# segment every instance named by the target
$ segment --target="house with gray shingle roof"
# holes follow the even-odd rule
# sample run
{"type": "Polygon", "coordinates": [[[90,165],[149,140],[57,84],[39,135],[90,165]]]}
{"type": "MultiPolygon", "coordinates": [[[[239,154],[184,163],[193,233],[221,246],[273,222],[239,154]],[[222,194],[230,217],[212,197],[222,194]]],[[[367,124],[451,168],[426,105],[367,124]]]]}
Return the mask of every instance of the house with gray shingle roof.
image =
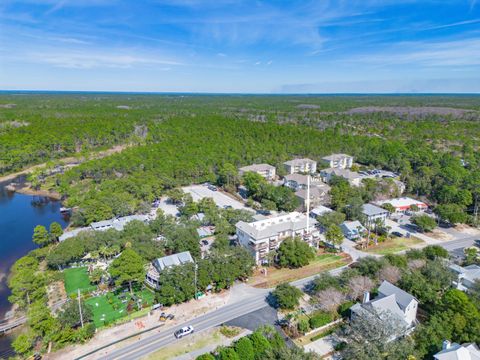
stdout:
{"type": "Polygon", "coordinates": [[[153,288],[158,289],[160,288],[159,277],[160,273],[166,269],[185,264],[190,263],[195,263],[189,251],[185,251],[180,253],[174,254],[153,260],[146,274],[145,279],[146,284],[153,288]]]}
{"type": "Polygon", "coordinates": [[[368,295],[366,301],[360,304],[355,304],[351,309],[352,316],[361,316],[364,311],[375,312],[377,313],[388,312],[399,318],[404,324],[406,330],[412,329],[416,324],[416,316],[418,308],[418,300],[410,294],[406,292],[387,281],[383,281],[383,282],[378,289],[378,295],[375,299],[370,301],[368,295]]]}

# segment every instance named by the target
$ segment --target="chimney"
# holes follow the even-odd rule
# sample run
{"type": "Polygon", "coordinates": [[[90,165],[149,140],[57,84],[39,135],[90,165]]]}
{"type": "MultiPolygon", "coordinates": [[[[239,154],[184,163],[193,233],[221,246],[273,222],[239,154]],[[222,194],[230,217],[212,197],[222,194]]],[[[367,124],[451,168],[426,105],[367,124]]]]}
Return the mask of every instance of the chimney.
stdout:
{"type": "Polygon", "coordinates": [[[451,342],[448,340],[444,340],[442,346],[442,350],[446,350],[450,348],[451,346],[451,342]]]}
{"type": "Polygon", "coordinates": [[[364,304],[369,302],[370,300],[370,293],[367,291],[366,291],[363,296],[362,304],[363,302],[364,304]]]}

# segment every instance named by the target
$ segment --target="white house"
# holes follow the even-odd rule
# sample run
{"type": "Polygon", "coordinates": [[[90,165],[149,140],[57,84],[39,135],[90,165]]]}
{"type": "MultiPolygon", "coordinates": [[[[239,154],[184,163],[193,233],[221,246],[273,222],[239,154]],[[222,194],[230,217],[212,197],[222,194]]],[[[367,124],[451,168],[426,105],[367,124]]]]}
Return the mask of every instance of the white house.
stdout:
{"type": "Polygon", "coordinates": [[[298,212],[292,212],[290,213],[282,214],[251,222],[239,221],[236,225],[236,234],[241,245],[250,250],[255,258],[255,263],[260,264],[266,262],[268,253],[278,248],[282,241],[286,238],[298,236],[304,238],[310,245],[314,246],[318,243],[319,233],[315,226],[316,221],[298,212]]]}
{"type": "Polygon", "coordinates": [[[358,173],[347,169],[337,168],[329,168],[320,170],[320,175],[325,183],[330,183],[332,179],[336,176],[341,177],[347,180],[351,186],[360,186],[361,184],[362,176],[358,173]]]}
{"type": "Polygon", "coordinates": [[[341,229],[345,237],[350,240],[354,241],[360,239],[365,232],[367,231],[363,225],[358,221],[344,221],[340,226],[341,229]]]}
{"type": "Polygon", "coordinates": [[[317,206],[310,211],[310,216],[314,218],[316,218],[323,215],[327,213],[333,212],[333,210],[325,206],[320,205],[318,206],[317,206]]]}
{"type": "Polygon", "coordinates": [[[417,206],[420,211],[422,211],[428,209],[428,205],[423,202],[407,197],[402,197],[400,198],[395,198],[386,200],[378,201],[377,200],[376,205],[382,206],[388,203],[392,205],[395,209],[396,213],[403,213],[410,210],[413,205],[417,206]]]}
{"type": "Polygon", "coordinates": [[[242,176],[244,173],[249,172],[253,172],[257,173],[263,177],[268,180],[271,180],[275,178],[276,174],[276,169],[274,166],[267,164],[264,163],[260,164],[254,164],[247,166],[239,168],[239,174],[242,176]]]}
{"type": "Polygon", "coordinates": [[[480,281],[480,266],[474,264],[463,267],[452,263],[449,267],[451,271],[453,271],[458,278],[452,283],[456,288],[463,291],[467,291],[469,289],[474,285],[475,281],[480,281]]]}
{"type": "Polygon", "coordinates": [[[161,272],[168,268],[185,264],[190,263],[195,263],[189,251],[179,253],[175,254],[156,259],[152,261],[146,274],[145,280],[146,284],[155,289],[159,289],[161,285],[159,282],[159,277],[161,272]]]}
{"type": "Polygon", "coordinates": [[[370,204],[367,203],[362,206],[362,214],[364,215],[365,219],[365,226],[369,227],[370,228],[374,227],[377,221],[380,221],[380,223],[384,224],[390,213],[386,210],[377,206],[370,204]]]}
{"type": "Polygon", "coordinates": [[[468,343],[461,345],[457,343],[452,343],[446,339],[442,346],[442,350],[433,356],[435,360],[480,360],[480,349],[476,344],[472,343],[468,343]]]}
{"type": "Polygon", "coordinates": [[[331,154],[333,155],[326,156],[321,159],[323,164],[329,168],[333,168],[346,169],[351,168],[353,164],[353,157],[349,155],[343,154],[331,154]]]}
{"type": "Polygon", "coordinates": [[[415,297],[392,284],[387,281],[383,281],[378,290],[378,296],[373,300],[368,299],[370,294],[366,293],[363,303],[359,304],[358,303],[351,307],[351,311],[352,317],[361,316],[363,311],[376,311],[380,313],[387,311],[393,314],[403,321],[406,330],[408,331],[414,328],[417,322],[416,318],[418,307],[418,301],[415,297]]]}
{"type": "Polygon", "coordinates": [[[285,169],[288,174],[303,173],[309,173],[313,174],[316,173],[317,169],[317,162],[313,160],[307,158],[304,158],[300,159],[295,159],[288,161],[284,162],[285,169]]]}

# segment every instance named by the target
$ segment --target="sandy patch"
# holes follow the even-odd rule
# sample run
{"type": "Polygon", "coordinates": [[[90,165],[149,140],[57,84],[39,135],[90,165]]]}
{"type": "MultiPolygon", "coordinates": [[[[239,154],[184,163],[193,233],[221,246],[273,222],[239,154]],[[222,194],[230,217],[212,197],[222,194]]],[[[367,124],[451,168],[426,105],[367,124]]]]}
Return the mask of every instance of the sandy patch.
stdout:
{"type": "Polygon", "coordinates": [[[454,229],[459,232],[464,234],[475,235],[480,235],[480,230],[478,229],[465,224],[458,224],[460,225],[456,225],[454,229]]]}
{"type": "Polygon", "coordinates": [[[455,238],[453,236],[438,229],[436,229],[431,232],[427,233],[425,233],[425,235],[438,240],[445,241],[451,240],[455,238]]]}

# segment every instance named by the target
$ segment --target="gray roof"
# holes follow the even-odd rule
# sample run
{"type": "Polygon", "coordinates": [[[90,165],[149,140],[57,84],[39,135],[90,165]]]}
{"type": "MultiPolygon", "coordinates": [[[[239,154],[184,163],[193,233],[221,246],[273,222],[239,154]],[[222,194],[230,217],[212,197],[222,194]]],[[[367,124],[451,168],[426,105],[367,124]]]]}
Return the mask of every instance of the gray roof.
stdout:
{"type": "Polygon", "coordinates": [[[389,212],[386,210],[377,206],[367,203],[362,206],[362,213],[367,216],[372,216],[381,215],[389,212]]]}
{"type": "Polygon", "coordinates": [[[331,168],[327,168],[320,171],[327,174],[331,174],[351,180],[363,177],[358,173],[347,169],[331,168]]]}
{"type": "Polygon", "coordinates": [[[247,166],[245,166],[238,169],[241,171],[246,172],[251,171],[253,172],[258,171],[275,170],[275,167],[271,165],[264,163],[260,164],[254,164],[247,166]]]}
{"type": "Polygon", "coordinates": [[[323,160],[330,161],[336,161],[340,160],[344,158],[352,158],[352,156],[345,154],[333,154],[328,156],[322,157],[323,160]]]}
{"type": "Polygon", "coordinates": [[[448,348],[441,351],[434,355],[434,358],[438,360],[480,360],[480,351],[478,347],[473,343],[465,344],[461,345],[457,343],[452,343],[448,348]]]}
{"type": "Polygon", "coordinates": [[[317,216],[320,216],[327,213],[332,212],[333,212],[333,210],[327,207],[321,205],[317,206],[309,212],[317,216]]]}
{"type": "Polygon", "coordinates": [[[365,311],[378,314],[380,316],[390,313],[397,317],[406,323],[403,312],[399,306],[396,301],[395,295],[391,294],[390,296],[382,298],[377,298],[367,303],[358,303],[352,306],[351,309],[352,312],[361,315],[365,311]]]}
{"type": "Polygon", "coordinates": [[[348,231],[350,231],[357,232],[359,228],[361,229],[365,229],[363,225],[358,221],[357,220],[355,221],[344,221],[340,226],[348,231]]]}
{"type": "Polygon", "coordinates": [[[136,220],[144,222],[148,220],[148,215],[130,215],[123,217],[110,219],[92,223],[91,222],[90,227],[94,230],[100,230],[100,231],[109,229],[113,228],[119,231],[122,231],[125,225],[131,221],[136,220]]]}
{"type": "Polygon", "coordinates": [[[480,266],[475,264],[470,265],[463,267],[455,264],[451,264],[450,263],[449,268],[459,274],[463,275],[463,277],[471,282],[473,282],[478,279],[480,279],[480,266]]]}
{"type": "Polygon", "coordinates": [[[412,301],[418,302],[415,297],[401,289],[392,284],[387,281],[383,281],[378,290],[379,296],[385,297],[389,296],[393,294],[395,295],[396,301],[403,311],[412,301]]]}
{"type": "Polygon", "coordinates": [[[308,158],[296,158],[298,159],[294,159],[284,162],[285,165],[295,166],[297,165],[301,165],[305,163],[315,163],[317,162],[308,158]]]}
{"type": "Polygon", "coordinates": [[[159,273],[166,268],[169,268],[175,266],[182,265],[188,263],[194,263],[193,259],[189,251],[185,251],[180,253],[174,254],[153,260],[153,264],[159,273]]]}
{"type": "MultiPolygon", "coordinates": [[[[323,187],[312,187],[310,190],[310,198],[319,198],[325,195],[330,189],[331,188],[327,186],[323,187]]],[[[303,199],[307,199],[307,189],[301,189],[297,191],[296,190],[295,195],[298,197],[303,199]]]]}

